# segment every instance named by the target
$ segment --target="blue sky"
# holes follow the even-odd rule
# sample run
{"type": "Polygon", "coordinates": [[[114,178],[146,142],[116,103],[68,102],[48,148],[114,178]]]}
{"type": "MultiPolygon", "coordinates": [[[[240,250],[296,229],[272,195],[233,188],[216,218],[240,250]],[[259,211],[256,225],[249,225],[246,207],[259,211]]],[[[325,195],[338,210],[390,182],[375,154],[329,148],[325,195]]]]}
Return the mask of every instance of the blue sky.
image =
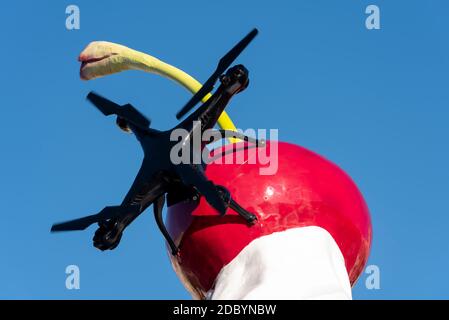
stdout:
{"type": "Polygon", "coordinates": [[[159,77],[137,72],[128,72],[88,82],[79,81],[77,55],[92,40],[105,40],[120,43],[154,55],[185,70],[203,82],[215,67],[217,59],[254,26],[259,28],[260,34],[238,61],[250,68],[251,87],[232,102],[229,112],[239,128],[279,128],[280,139],[310,148],[336,163],[351,175],[364,194],[372,215],[374,238],[369,264],[379,265],[381,275],[381,290],[369,290],[364,286],[366,275],[362,275],[352,293],[356,299],[403,298],[449,298],[449,188],[448,149],[449,91],[446,84],[449,71],[449,50],[447,17],[448,1],[260,1],[256,3],[196,1],[57,1],[13,1],[3,5],[0,15],[1,61],[0,80],[2,107],[0,174],[2,229],[0,233],[0,298],[146,298],[173,299],[189,297],[171,269],[161,237],[150,214],[143,215],[129,229],[117,250],[103,253],[91,247],[92,226],[88,231],[61,235],[49,234],[52,222],[94,213],[106,205],[118,204],[128,189],[139,167],[142,153],[135,139],[121,133],[110,119],[103,117],[84,100],[89,90],[95,90],[121,103],[131,102],[152,118],[154,127],[167,128],[176,123],[174,114],[189,97],[189,93],[173,83],[159,77]],[[81,30],[68,31],[65,27],[65,7],[73,3],[81,9],[81,30]],[[381,12],[381,30],[365,29],[365,7],[370,4],[379,5],[381,12]],[[65,266],[75,264],[81,268],[81,290],[65,289],[65,266]]]}

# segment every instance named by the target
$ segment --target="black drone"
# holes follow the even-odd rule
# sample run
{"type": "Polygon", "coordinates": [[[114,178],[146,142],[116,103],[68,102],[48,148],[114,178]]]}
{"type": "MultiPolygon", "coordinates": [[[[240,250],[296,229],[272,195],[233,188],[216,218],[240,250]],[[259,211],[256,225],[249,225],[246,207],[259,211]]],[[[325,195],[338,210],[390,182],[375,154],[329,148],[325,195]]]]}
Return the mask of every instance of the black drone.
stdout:
{"type": "MultiPolygon", "coordinates": [[[[182,138],[181,153],[188,148],[192,149],[193,132],[198,129],[201,133],[214,127],[219,117],[233,96],[246,88],[249,82],[248,71],[243,65],[229,66],[255,37],[258,29],[254,29],[236,45],[220,60],[215,71],[199,90],[176,115],[178,120],[184,116],[212,90],[218,79],[222,83],[208,100],[189,116],[172,129],[165,131],[160,131],[149,127],[151,122],[130,104],[121,106],[90,91],[87,97],[105,116],[116,115],[118,124],[121,129],[135,134],[144,151],[143,163],[129,191],[120,206],[108,206],[96,214],[58,224],[53,224],[51,232],[82,230],[97,222],[99,226],[93,238],[93,245],[100,250],[114,249],[118,246],[124,230],[131,222],[152,204],[154,205],[154,213],[157,224],[170,247],[173,255],[177,254],[179,250],[170,236],[163,222],[162,213],[166,193],[168,197],[168,205],[184,200],[197,201],[202,196],[220,215],[224,215],[229,207],[235,211],[250,224],[256,221],[256,216],[243,208],[234,200],[227,189],[208,180],[204,173],[205,163],[201,160],[199,164],[194,164],[193,158],[199,155],[191,151],[191,161],[187,164],[174,164],[170,159],[170,153],[174,145],[180,142],[170,140],[170,133],[176,129],[185,129],[189,134],[182,138]]],[[[264,141],[259,141],[234,131],[216,130],[222,135],[244,140],[259,146],[264,145],[264,141]]],[[[201,153],[205,147],[207,143],[202,143],[201,153]]]]}

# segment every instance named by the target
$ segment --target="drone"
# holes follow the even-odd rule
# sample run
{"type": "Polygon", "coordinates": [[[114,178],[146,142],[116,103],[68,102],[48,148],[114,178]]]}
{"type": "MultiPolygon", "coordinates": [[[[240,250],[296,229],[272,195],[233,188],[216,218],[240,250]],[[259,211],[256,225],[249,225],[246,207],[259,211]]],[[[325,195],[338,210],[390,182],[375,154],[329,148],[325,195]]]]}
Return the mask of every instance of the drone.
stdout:
{"type": "MultiPolygon", "coordinates": [[[[158,227],[169,246],[173,255],[177,255],[180,251],[164,225],[162,212],[166,199],[169,206],[182,201],[198,202],[202,196],[222,217],[230,207],[250,225],[257,221],[257,216],[246,210],[233,199],[231,193],[225,187],[215,184],[206,177],[205,172],[206,163],[202,160],[198,163],[193,162],[174,164],[170,158],[170,152],[177,142],[170,139],[173,130],[184,129],[188,134],[181,140],[181,153],[191,149],[190,160],[199,155],[192,148],[194,131],[198,130],[202,133],[213,128],[232,97],[246,89],[249,83],[248,70],[241,64],[230,67],[233,62],[255,37],[258,33],[258,29],[253,29],[225,55],[220,60],[216,69],[200,89],[175,116],[179,121],[185,116],[211,91],[218,80],[221,84],[209,99],[182,121],[170,130],[162,131],[150,128],[151,121],[130,104],[118,105],[92,91],[86,97],[104,116],[115,115],[117,125],[123,130],[134,134],[141,145],[144,155],[141,167],[130,189],[119,206],[107,206],[98,213],[81,218],[52,225],[51,232],[84,230],[94,223],[99,225],[93,238],[93,246],[101,250],[111,250],[117,247],[126,228],[152,204],[155,218],[158,227]]],[[[222,136],[230,137],[251,143],[258,147],[265,146],[265,141],[256,139],[235,131],[225,130],[215,130],[222,136]]],[[[201,153],[208,143],[204,141],[201,145],[201,153]]]]}

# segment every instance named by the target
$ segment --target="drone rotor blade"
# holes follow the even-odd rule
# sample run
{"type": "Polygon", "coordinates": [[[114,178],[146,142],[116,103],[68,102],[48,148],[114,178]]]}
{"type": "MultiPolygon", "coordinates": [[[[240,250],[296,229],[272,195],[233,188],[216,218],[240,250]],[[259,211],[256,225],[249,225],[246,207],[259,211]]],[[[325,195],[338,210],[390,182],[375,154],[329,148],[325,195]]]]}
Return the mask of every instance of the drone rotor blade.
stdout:
{"type": "Polygon", "coordinates": [[[91,216],[89,216],[65,222],[52,225],[51,232],[72,231],[77,231],[84,230],[91,225],[99,221],[95,214],[91,216]]]}
{"type": "Polygon", "coordinates": [[[221,74],[225,72],[233,62],[249,44],[255,37],[258,33],[258,30],[255,28],[249,33],[238,43],[224,56],[221,58],[218,64],[216,72],[220,73],[221,74]]]}
{"type": "Polygon", "coordinates": [[[130,104],[126,104],[121,106],[101,96],[94,92],[90,92],[87,96],[87,99],[93,104],[106,116],[114,114],[126,120],[143,129],[147,128],[151,125],[151,120],[146,117],[130,104]]]}
{"type": "Polygon", "coordinates": [[[139,204],[134,206],[112,206],[106,207],[97,214],[92,215],[77,219],[61,223],[55,224],[51,227],[51,232],[74,231],[84,230],[91,225],[95,223],[100,222],[117,217],[132,210],[140,210],[139,204]]]}
{"type": "Polygon", "coordinates": [[[220,60],[215,71],[204,84],[202,87],[186,104],[176,115],[176,118],[179,120],[185,115],[212,90],[216,82],[220,76],[222,74],[226,71],[233,62],[248,45],[254,38],[258,34],[258,29],[254,29],[249,33],[239,42],[224,56],[220,60]]]}
{"type": "Polygon", "coordinates": [[[116,114],[118,109],[120,109],[120,105],[117,104],[99,95],[94,92],[90,92],[87,96],[87,99],[96,107],[106,116],[113,114],[116,114]]]}

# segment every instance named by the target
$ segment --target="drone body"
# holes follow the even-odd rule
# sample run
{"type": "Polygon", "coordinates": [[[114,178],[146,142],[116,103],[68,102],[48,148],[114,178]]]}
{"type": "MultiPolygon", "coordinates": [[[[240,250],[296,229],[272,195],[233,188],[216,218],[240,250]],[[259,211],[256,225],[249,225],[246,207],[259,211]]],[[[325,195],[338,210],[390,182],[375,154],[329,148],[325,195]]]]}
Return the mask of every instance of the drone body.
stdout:
{"type": "MultiPolygon", "coordinates": [[[[71,221],[53,225],[52,232],[60,231],[83,230],[92,224],[98,222],[99,228],[94,235],[94,246],[102,250],[113,249],[118,245],[124,230],[133,220],[152,204],[157,224],[171,248],[172,254],[177,255],[178,249],[169,235],[163,223],[162,212],[166,193],[172,201],[189,200],[193,202],[198,201],[203,196],[220,215],[224,215],[229,207],[235,210],[247,223],[251,224],[256,221],[256,216],[246,210],[236,203],[227,189],[221,186],[215,185],[204,176],[204,163],[198,163],[194,161],[198,156],[193,149],[193,135],[196,130],[201,136],[205,131],[213,128],[227,105],[234,95],[244,90],[248,85],[248,71],[243,65],[237,65],[229,69],[226,74],[222,74],[256,35],[258,30],[254,29],[221,59],[215,72],[198,92],[181,110],[177,115],[178,119],[188,113],[213,87],[216,81],[220,79],[221,84],[209,100],[171,130],[164,131],[148,128],[151,122],[130,104],[121,106],[92,92],[86,97],[105,115],[117,115],[117,123],[123,130],[134,133],[143,148],[144,156],[142,165],[133,184],[120,206],[106,207],[100,213],[71,221]],[[181,153],[191,155],[186,163],[174,164],[171,158],[172,150],[180,142],[172,140],[172,131],[182,128],[187,133],[181,142],[181,153]]],[[[260,142],[237,132],[221,132],[229,136],[255,142],[256,147],[260,142]]],[[[202,143],[199,153],[206,147],[206,143],[202,143]]]]}

